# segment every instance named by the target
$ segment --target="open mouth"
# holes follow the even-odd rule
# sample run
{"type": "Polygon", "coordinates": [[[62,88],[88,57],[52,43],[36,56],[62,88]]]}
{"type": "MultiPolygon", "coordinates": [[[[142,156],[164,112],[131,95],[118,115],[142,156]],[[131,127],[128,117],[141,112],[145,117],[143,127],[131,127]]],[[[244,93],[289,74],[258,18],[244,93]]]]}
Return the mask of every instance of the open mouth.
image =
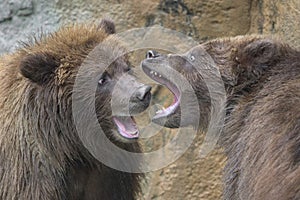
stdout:
{"type": "Polygon", "coordinates": [[[177,86],[173,83],[167,78],[162,75],[158,72],[154,70],[150,69],[146,66],[143,65],[142,68],[145,73],[152,79],[157,82],[165,86],[170,90],[174,97],[173,103],[169,106],[160,110],[156,111],[156,113],[153,119],[157,119],[159,118],[166,117],[172,114],[176,111],[180,104],[181,95],[180,90],[176,87],[177,86]]]}
{"type": "Polygon", "coordinates": [[[133,117],[131,116],[113,116],[113,120],[116,125],[121,136],[122,136],[127,139],[135,139],[139,137],[139,131],[137,127],[136,123],[133,117]]]}

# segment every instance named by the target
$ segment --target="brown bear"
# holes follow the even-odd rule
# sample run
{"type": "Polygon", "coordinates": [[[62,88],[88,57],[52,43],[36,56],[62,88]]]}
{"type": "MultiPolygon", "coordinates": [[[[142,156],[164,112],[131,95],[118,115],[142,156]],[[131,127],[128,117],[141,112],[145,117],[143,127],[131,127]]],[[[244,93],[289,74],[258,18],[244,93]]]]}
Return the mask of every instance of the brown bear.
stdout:
{"type": "Polygon", "coordinates": [[[212,107],[212,102],[216,100],[211,98],[210,93],[219,91],[209,91],[207,83],[212,85],[215,77],[213,66],[209,66],[208,60],[212,59],[220,74],[226,93],[226,116],[219,143],[224,150],[228,158],[224,173],[224,189],[223,198],[227,200],[267,199],[278,200],[292,200],[300,199],[300,52],[272,37],[251,35],[253,36],[239,36],[231,38],[216,39],[197,46],[182,55],[171,54],[167,55],[161,55],[152,50],[147,52],[147,57],[141,64],[145,73],[154,80],[168,87],[174,95],[174,103],[167,108],[158,112],[153,119],[156,123],[172,128],[176,128],[180,126],[187,126],[195,122],[191,119],[180,119],[181,112],[180,108],[186,105],[180,105],[182,95],[175,80],[171,81],[170,74],[173,69],[183,75],[192,87],[198,99],[198,107],[201,113],[199,124],[201,129],[206,131],[212,107]],[[206,76],[211,78],[204,81],[202,73],[206,76]]]}
{"type": "MultiPolygon", "coordinates": [[[[140,148],[137,142],[139,132],[132,115],[142,112],[148,107],[151,96],[150,91],[151,87],[138,82],[132,74],[125,47],[114,37],[115,27],[112,21],[105,19],[98,25],[77,25],[61,28],[57,32],[37,38],[26,44],[14,53],[3,56],[0,62],[0,177],[0,199],[48,200],[77,199],[107,199],[124,200],[135,199],[140,190],[139,180],[142,175],[135,173],[129,173],[113,169],[103,164],[92,156],[83,144],[76,131],[72,110],[72,94],[77,72],[92,50],[106,40],[111,49],[101,53],[97,57],[98,61],[105,62],[112,53],[118,52],[119,56],[105,69],[96,62],[90,62],[88,72],[94,77],[83,83],[94,85],[96,89],[94,105],[98,121],[104,133],[114,144],[127,151],[140,152],[140,148]],[[116,102],[129,107],[129,113],[116,112],[112,113],[111,105],[112,93],[122,76],[122,87],[114,97],[116,102]],[[130,102],[122,102],[126,98],[130,102]]],[[[85,110],[86,96],[81,95],[83,115],[88,110],[85,110]]]]}

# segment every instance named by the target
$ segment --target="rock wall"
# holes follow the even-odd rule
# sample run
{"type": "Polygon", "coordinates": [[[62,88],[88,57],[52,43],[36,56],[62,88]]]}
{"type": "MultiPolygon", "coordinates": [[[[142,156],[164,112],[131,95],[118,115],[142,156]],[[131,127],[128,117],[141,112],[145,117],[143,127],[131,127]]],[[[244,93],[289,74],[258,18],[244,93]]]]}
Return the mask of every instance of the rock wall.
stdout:
{"type": "Polygon", "coordinates": [[[245,0],[238,1],[228,0],[204,0],[200,1],[194,0],[133,0],[129,1],[121,0],[56,0],[52,1],[42,0],[0,0],[1,9],[0,16],[0,54],[11,51],[17,47],[18,41],[24,41],[31,35],[37,32],[51,32],[55,30],[60,26],[72,22],[78,22],[93,21],[105,16],[110,17],[116,21],[118,31],[124,31],[133,28],[137,28],[151,26],[156,24],[161,26],[179,31],[200,41],[223,36],[230,36],[251,33],[276,34],[296,46],[300,47],[299,36],[299,31],[300,23],[298,19],[300,14],[300,2],[297,0],[245,0]]]}
{"type": "Polygon", "coordinates": [[[300,48],[300,19],[299,21],[300,13],[300,0],[253,0],[250,12],[251,14],[251,22],[250,26],[249,33],[254,33],[275,35],[281,38],[281,40],[285,41],[295,47],[300,48]]]}
{"type": "MultiPolygon", "coordinates": [[[[95,21],[103,17],[109,17],[115,20],[117,31],[124,31],[134,28],[146,27],[157,25],[176,30],[194,38],[199,42],[218,37],[240,35],[253,33],[276,35],[294,46],[300,48],[300,19],[300,0],[242,0],[238,1],[228,0],[136,0],[129,1],[123,0],[56,0],[52,1],[44,0],[0,0],[1,9],[0,16],[0,54],[13,51],[19,45],[18,41],[26,41],[30,35],[40,32],[52,32],[62,25],[75,22],[95,21]]],[[[140,199],[165,199],[180,200],[185,199],[194,200],[203,199],[207,200],[220,199],[222,190],[221,177],[225,159],[220,150],[216,150],[203,160],[198,157],[199,148],[203,137],[200,132],[191,147],[180,159],[163,169],[147,174],[147,180],[144,185],[144,191],[140,199]]],[[[172,137],[173,132],[165,128],[160,135],[156,135],[155,139],[147,141],[143,144],[145,148],[152,145],[159,147],[165,145],[168,139],[172,137]]],[[[160,98],[169,97],[167,92],[159,90],[160,98]]],[[[139,56],[136,60],[142,60],[139,56]]]]}

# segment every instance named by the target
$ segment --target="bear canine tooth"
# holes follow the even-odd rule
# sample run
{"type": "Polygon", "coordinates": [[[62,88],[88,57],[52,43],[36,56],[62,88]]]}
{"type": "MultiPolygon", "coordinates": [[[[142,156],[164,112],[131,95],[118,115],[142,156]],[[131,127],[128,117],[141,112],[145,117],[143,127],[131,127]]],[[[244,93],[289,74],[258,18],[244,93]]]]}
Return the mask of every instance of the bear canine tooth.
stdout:
{"type": "Polygon", "coordinates": [[[158,114],[163,112],[167,109],[164,107],[161,108],[163,109],[156,111],[156,114],[158,114]]]}
{"type": "Polygon", "coordinates": [[[157,72],[154,72],[154,75],[157,76],[157,72]]]}
{"type": "Polygon", "coordinates": [[[156,111],[156,114],[162,113],[163,111],[164,110],[160,110],[156,111]]]}

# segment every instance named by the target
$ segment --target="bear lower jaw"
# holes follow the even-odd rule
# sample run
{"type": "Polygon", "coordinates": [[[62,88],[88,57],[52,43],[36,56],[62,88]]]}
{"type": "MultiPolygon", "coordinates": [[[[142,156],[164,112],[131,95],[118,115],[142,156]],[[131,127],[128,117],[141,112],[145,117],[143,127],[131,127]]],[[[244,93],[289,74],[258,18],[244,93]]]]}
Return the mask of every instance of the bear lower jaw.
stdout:
{"type": "Polygon", "coordinates": [[[113,116],[113,120],[117,127],[118,131],[118,132],[123,138],[130,139],[137,139],[139,136],[139,131],[137,127],[136,123],[133,117],[131,116],[113,116]]]}
{"type": "Polygon", "coordinates": [[[158,120],[162,118],[165,118],[175,113],[180,104],[180,102],[175,96],[175,100],[174,101],[169,107],[165,108],[164,107],[160,110],[157,110],[155,114],[152,119],[153,121],[158,120]]]}

